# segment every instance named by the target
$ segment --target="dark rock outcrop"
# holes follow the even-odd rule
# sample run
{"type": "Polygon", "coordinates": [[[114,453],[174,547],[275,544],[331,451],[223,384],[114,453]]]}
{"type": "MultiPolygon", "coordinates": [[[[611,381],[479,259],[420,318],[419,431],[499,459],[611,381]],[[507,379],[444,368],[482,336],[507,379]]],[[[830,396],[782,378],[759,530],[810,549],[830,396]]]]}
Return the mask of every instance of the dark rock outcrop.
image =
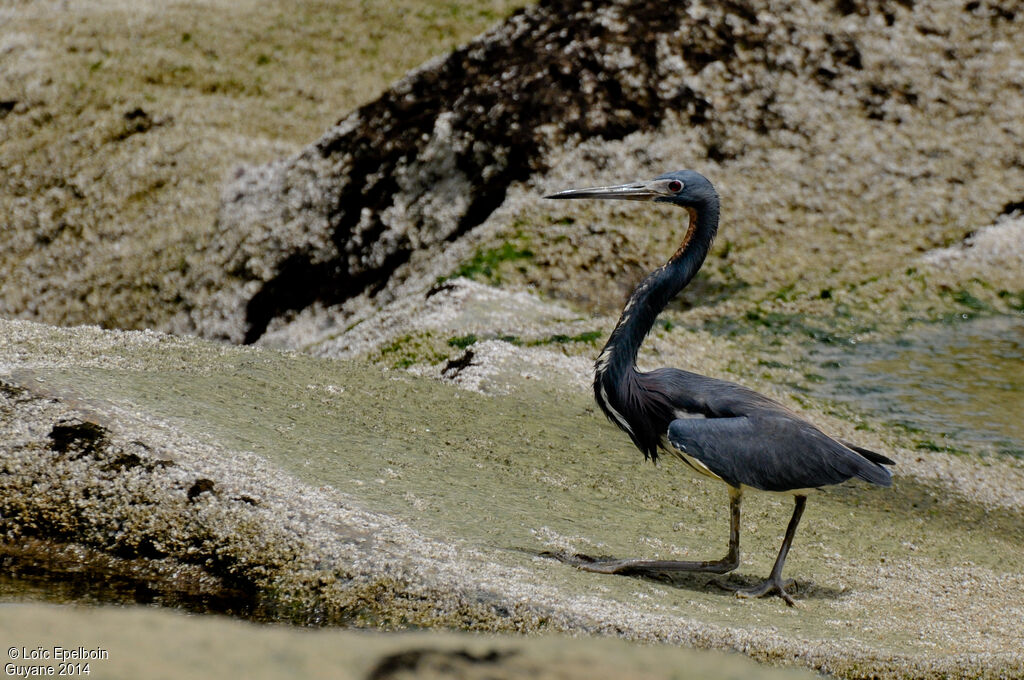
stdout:
{"type": "MultiPolygon", "coordinates": [[[[668,117],[702,128],[706,155],[719,161],[740,152],[723,131],[735,125],[764,134],[786,124],[775,108],[775,92],[767,73],[793,74],[828,88],[843,74],[863,67],[856,41],[839,29],[804,41],[800,26],[757,0],[731,0],[708,7],[688,2],[550,0],[520,12],[481,38],[405,77],[375,101],[354,112],[297,157],[263,167],[244,169],[226,190],[218,221],[220,232],[205,256],[216,268],[194,273],[189,316],[180,329],[239,342],[257,341],[274,319],[319,303],[329,306],[380,287],[415,249],[455,239],[483,221],[505,198],[508,185],[545,169],[547,154],[557,145],[593,137],[613,139],[661,124],[668,117]],[[695,77],[715,64],[711,71],[733,73],[729,92],[712,90],[711,80],[695,77]]],[[[819,10],[834,19],[846,12],[864,15],[895,13],[899,7],[882,2],[819,10]]],[[[887,115],[879,105],[893,93],[876,86],[871,102],[880,116],[887,115]]]]}

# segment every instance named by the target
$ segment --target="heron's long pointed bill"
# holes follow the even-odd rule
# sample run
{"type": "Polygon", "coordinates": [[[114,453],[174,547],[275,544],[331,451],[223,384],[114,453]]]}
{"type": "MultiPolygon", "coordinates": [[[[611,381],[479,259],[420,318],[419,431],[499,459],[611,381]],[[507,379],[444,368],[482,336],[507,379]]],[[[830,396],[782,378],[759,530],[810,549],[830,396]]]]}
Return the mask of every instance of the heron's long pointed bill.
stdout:
{"type": "Polygon", "coordinates": [[[620,185],[567,190],[546,196],[547,199],[611,199],[645,201],[651,201],[666,194],[655,190],[650,182],[641,182],[620,185]]]}

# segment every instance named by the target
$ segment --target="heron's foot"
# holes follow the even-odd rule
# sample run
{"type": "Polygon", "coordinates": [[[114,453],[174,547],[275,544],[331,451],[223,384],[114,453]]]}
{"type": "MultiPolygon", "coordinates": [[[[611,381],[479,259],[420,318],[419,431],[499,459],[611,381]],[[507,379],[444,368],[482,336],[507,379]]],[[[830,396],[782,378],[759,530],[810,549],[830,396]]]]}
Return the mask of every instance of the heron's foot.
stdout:
{"type": "Polygon", "coordinates": [[[793,587],[797,584],[793,579],[782,580],[769,578],[759,584],[749,587],[742,587],[715,579],[708,582],[708,584],[734,593],[736,597],[744,599],[765,597],[771,595],[777,595],[781,598],[790,606],[794,606],[795,602],[786,590],[793,587]]]}

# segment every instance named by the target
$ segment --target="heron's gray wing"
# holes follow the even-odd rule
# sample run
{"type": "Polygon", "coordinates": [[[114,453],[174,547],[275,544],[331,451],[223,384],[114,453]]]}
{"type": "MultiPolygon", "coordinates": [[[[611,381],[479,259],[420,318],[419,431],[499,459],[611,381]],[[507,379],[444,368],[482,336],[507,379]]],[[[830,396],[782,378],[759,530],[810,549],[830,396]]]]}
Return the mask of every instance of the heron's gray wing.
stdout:
{"type": "Polygon", "coordinates": [[[704,415],[710,418],[745,416],[767,413],[773,413],[793,417],[797,417],[791,410],[766,396],[739,384],[673,368],[662,368],[641,375],[641,384],[654,399],[670,403],[677,410],[704,415]]]}
{"type": "Polygon", "coordinates": [[[884,486],[891,485],[891,476],[888,471],[826,435],[809,423],[798,418],[773,413],[765,415],[697,419],[685,418],[674,420],[668,427],[668,440],[673,447],[699,461],[727,483],[736,486],[744,485],[768,491],[785,491],[814,488],[839,483],[854,477],[884,486]]]}

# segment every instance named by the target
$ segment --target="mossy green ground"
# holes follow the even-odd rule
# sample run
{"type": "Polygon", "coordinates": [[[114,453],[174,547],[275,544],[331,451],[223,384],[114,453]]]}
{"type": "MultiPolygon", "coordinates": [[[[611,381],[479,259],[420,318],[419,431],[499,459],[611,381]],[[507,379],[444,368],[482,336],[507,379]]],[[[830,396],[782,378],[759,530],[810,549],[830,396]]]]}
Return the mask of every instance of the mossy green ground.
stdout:
{"type": "MultiPolygon", "coordinates": [[[[842,641],[850,651],[849,658],[812,656],[814,665],[857,676],[856,670],[959,667],[970,654],[988,655],[979,667],[983,676],[1000,668],[999,655],[1019,648],[1019,603],[1024,601],[1024,520],[1016,509],[995,511],[943,485],[920,483],[899,473],[891,491],[852,483],[812,496],[786,569],[800,583],[793,591],[800,604],[792,610],[775,598],[742,602],[697,576],[663,582],[586,574],[537,555],[547,549],[571,549],[590,553],[671,558],[719,557],[727,535],[726,493],[719,484],[694,478],[671,460],[656,466],[644,463],[622,435],[599,415],[588,394],[537,382],[506,396],[484,396],[399,371],[266,350],[228,348],[192,340],[166,340],[138,349],[133,342],[111,342],[90,331],[40,330],[33,340],[18,341],[16,379],[87,411],[141,413],[179,431],[230,450],[252,451],[310,486],[330,486],[367,508],[399,519],[420,532],[486,556],[492,562],[526,569],[568,601],[593,597],[621,612],[620,634],[670,640],[678,626],[704,626],[753,636],[745,651],[758,659],[780,659],[777,641],[808,650],[842,641]],[[82,352],[72,363],[51,353],[69,341],[82,352]],[[634,626],[639,615],[660,622],[652,629],[634,626]]],[[[750,494],[744,505],[743,562],[730,581],[749,584],[769,571],[791,508],[788,497],[750,494]]],[[[900,447],[893,452],[898,461],[916,454],[900,447]]],[[[563,606],[561,600],[531,603],[542,608],[563,606]]],[[[460,575],[471,588],[473,574],[460,575]]]]}

